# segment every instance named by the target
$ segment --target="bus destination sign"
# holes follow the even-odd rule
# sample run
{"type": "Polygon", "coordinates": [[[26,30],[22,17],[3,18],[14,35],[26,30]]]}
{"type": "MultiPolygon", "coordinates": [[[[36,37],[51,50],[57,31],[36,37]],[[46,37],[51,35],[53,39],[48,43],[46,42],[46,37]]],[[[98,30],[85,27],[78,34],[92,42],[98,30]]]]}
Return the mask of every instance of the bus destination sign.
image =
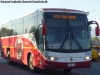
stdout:
{"type": "Polygon", "coordinates": [[[69,15],[54,15],[54,18],[59,19],[76,19],[76,16],[71,15],[73,16],[69,15]]]}

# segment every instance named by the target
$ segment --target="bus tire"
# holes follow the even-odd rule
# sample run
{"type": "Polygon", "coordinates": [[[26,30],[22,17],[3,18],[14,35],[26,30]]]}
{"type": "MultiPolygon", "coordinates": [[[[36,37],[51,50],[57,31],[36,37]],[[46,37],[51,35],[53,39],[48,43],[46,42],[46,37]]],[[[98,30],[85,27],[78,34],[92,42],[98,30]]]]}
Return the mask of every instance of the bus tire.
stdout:
{"type": "Polygon", "coordinates": [[[10,58],[10,51],[8,51],[7,54],[7,63],[10,65],[12,65],[12,62],[10,58]]]}
{"type": "Polygon", "coordinates": [[[30,70],[31,71],[35,73],[36,71],[37,73],[37,69],[38,68],[34,67],[33,61],[35,60],[32,59],[32,55],[29,55],[28,60],[28,66],[30,70]]]}
{"type": "Polygon", "coordinates": [[[73,69],[64,69],[64,72],[67,73],[71,71],[73,69]]]}

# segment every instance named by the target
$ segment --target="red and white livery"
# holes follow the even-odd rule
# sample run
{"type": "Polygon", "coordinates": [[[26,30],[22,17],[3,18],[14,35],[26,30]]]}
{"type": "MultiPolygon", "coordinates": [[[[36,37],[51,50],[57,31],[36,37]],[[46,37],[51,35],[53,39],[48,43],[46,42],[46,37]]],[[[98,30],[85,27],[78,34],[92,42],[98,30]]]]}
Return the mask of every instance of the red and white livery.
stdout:
{"type": "Polygon", "coordinates": [[[99,36],[99,26],[97,22],[95,21],[88,21],[87,14],[83,11],[70,9],[54,8],[40,8],[42,9],[37,9],[37,10],[29,14],[14,20],[7,22],[9,23],[3,24],[1,26],[1,32],[0,47],[2,48],[1,52],[1,56],[5,59],[7,59],[8,63],[11,64],[16,62],[19,63],[26,65],[31,69],[29,70],[37,71],[38,68],[43,69],[64,69],[65,72],[68,72],[76,68],[90,68],[91,66],[91,31],[89,25],[92,24],[96,24],[97,26],[95,30],[96,34],[96,36],[99,36]]]}

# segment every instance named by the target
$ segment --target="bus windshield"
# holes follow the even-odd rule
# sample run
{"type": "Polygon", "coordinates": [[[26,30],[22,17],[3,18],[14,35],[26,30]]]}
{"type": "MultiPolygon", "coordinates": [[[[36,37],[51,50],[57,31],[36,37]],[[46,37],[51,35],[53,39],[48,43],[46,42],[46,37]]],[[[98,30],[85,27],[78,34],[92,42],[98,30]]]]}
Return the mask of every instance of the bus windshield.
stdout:
{"type": "MultiPolygon", "coordinates": [[[[72,32],[73,34],[80,44],[81,46],[84,42],[85,44],[87,43],[88,45],[87,41],[87,39],[89,43],[89,41],[88,34],[89,36],[87,22],[88,22],[87,18],[85,14],[69,13],[64,13],[58,12],[60,13],[56,12],[45,12],[44,15],[44,19],[46,23],[47,28],[46,43],[46,47],[47,51],[49,49],[60,49],[61,46],[64,41],[65,41],[65,42],[62,47],[63,50],[69,50],[71,45],[72,49],[79,49],[79,47],[77,47],[76,43],[72,43],[75,42],[75,38],[74,40],[70,35],[72,32]],[[66,40],[65,38],[66,36],[66,40]]],[[[86,47],[82,49],[86,49],[90,47],[89,45],[88,46],[84,46],[86,47]]]]}

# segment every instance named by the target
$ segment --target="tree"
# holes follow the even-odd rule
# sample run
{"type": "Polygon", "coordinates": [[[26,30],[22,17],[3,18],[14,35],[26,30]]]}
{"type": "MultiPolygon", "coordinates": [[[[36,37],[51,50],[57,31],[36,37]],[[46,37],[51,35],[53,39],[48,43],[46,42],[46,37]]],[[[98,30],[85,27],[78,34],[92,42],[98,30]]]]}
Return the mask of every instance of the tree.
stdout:
{"type": "Polygon", "coordinates": [[[93,37],[92,40],[100,41],[99,40],[99,38],[97,37],[93,37]]]}
{"type": "Polygon", "coordinates": [[[36,31],[36,27],[34,26],[33,26],[30,31],[30,33],[36,31]]]}

